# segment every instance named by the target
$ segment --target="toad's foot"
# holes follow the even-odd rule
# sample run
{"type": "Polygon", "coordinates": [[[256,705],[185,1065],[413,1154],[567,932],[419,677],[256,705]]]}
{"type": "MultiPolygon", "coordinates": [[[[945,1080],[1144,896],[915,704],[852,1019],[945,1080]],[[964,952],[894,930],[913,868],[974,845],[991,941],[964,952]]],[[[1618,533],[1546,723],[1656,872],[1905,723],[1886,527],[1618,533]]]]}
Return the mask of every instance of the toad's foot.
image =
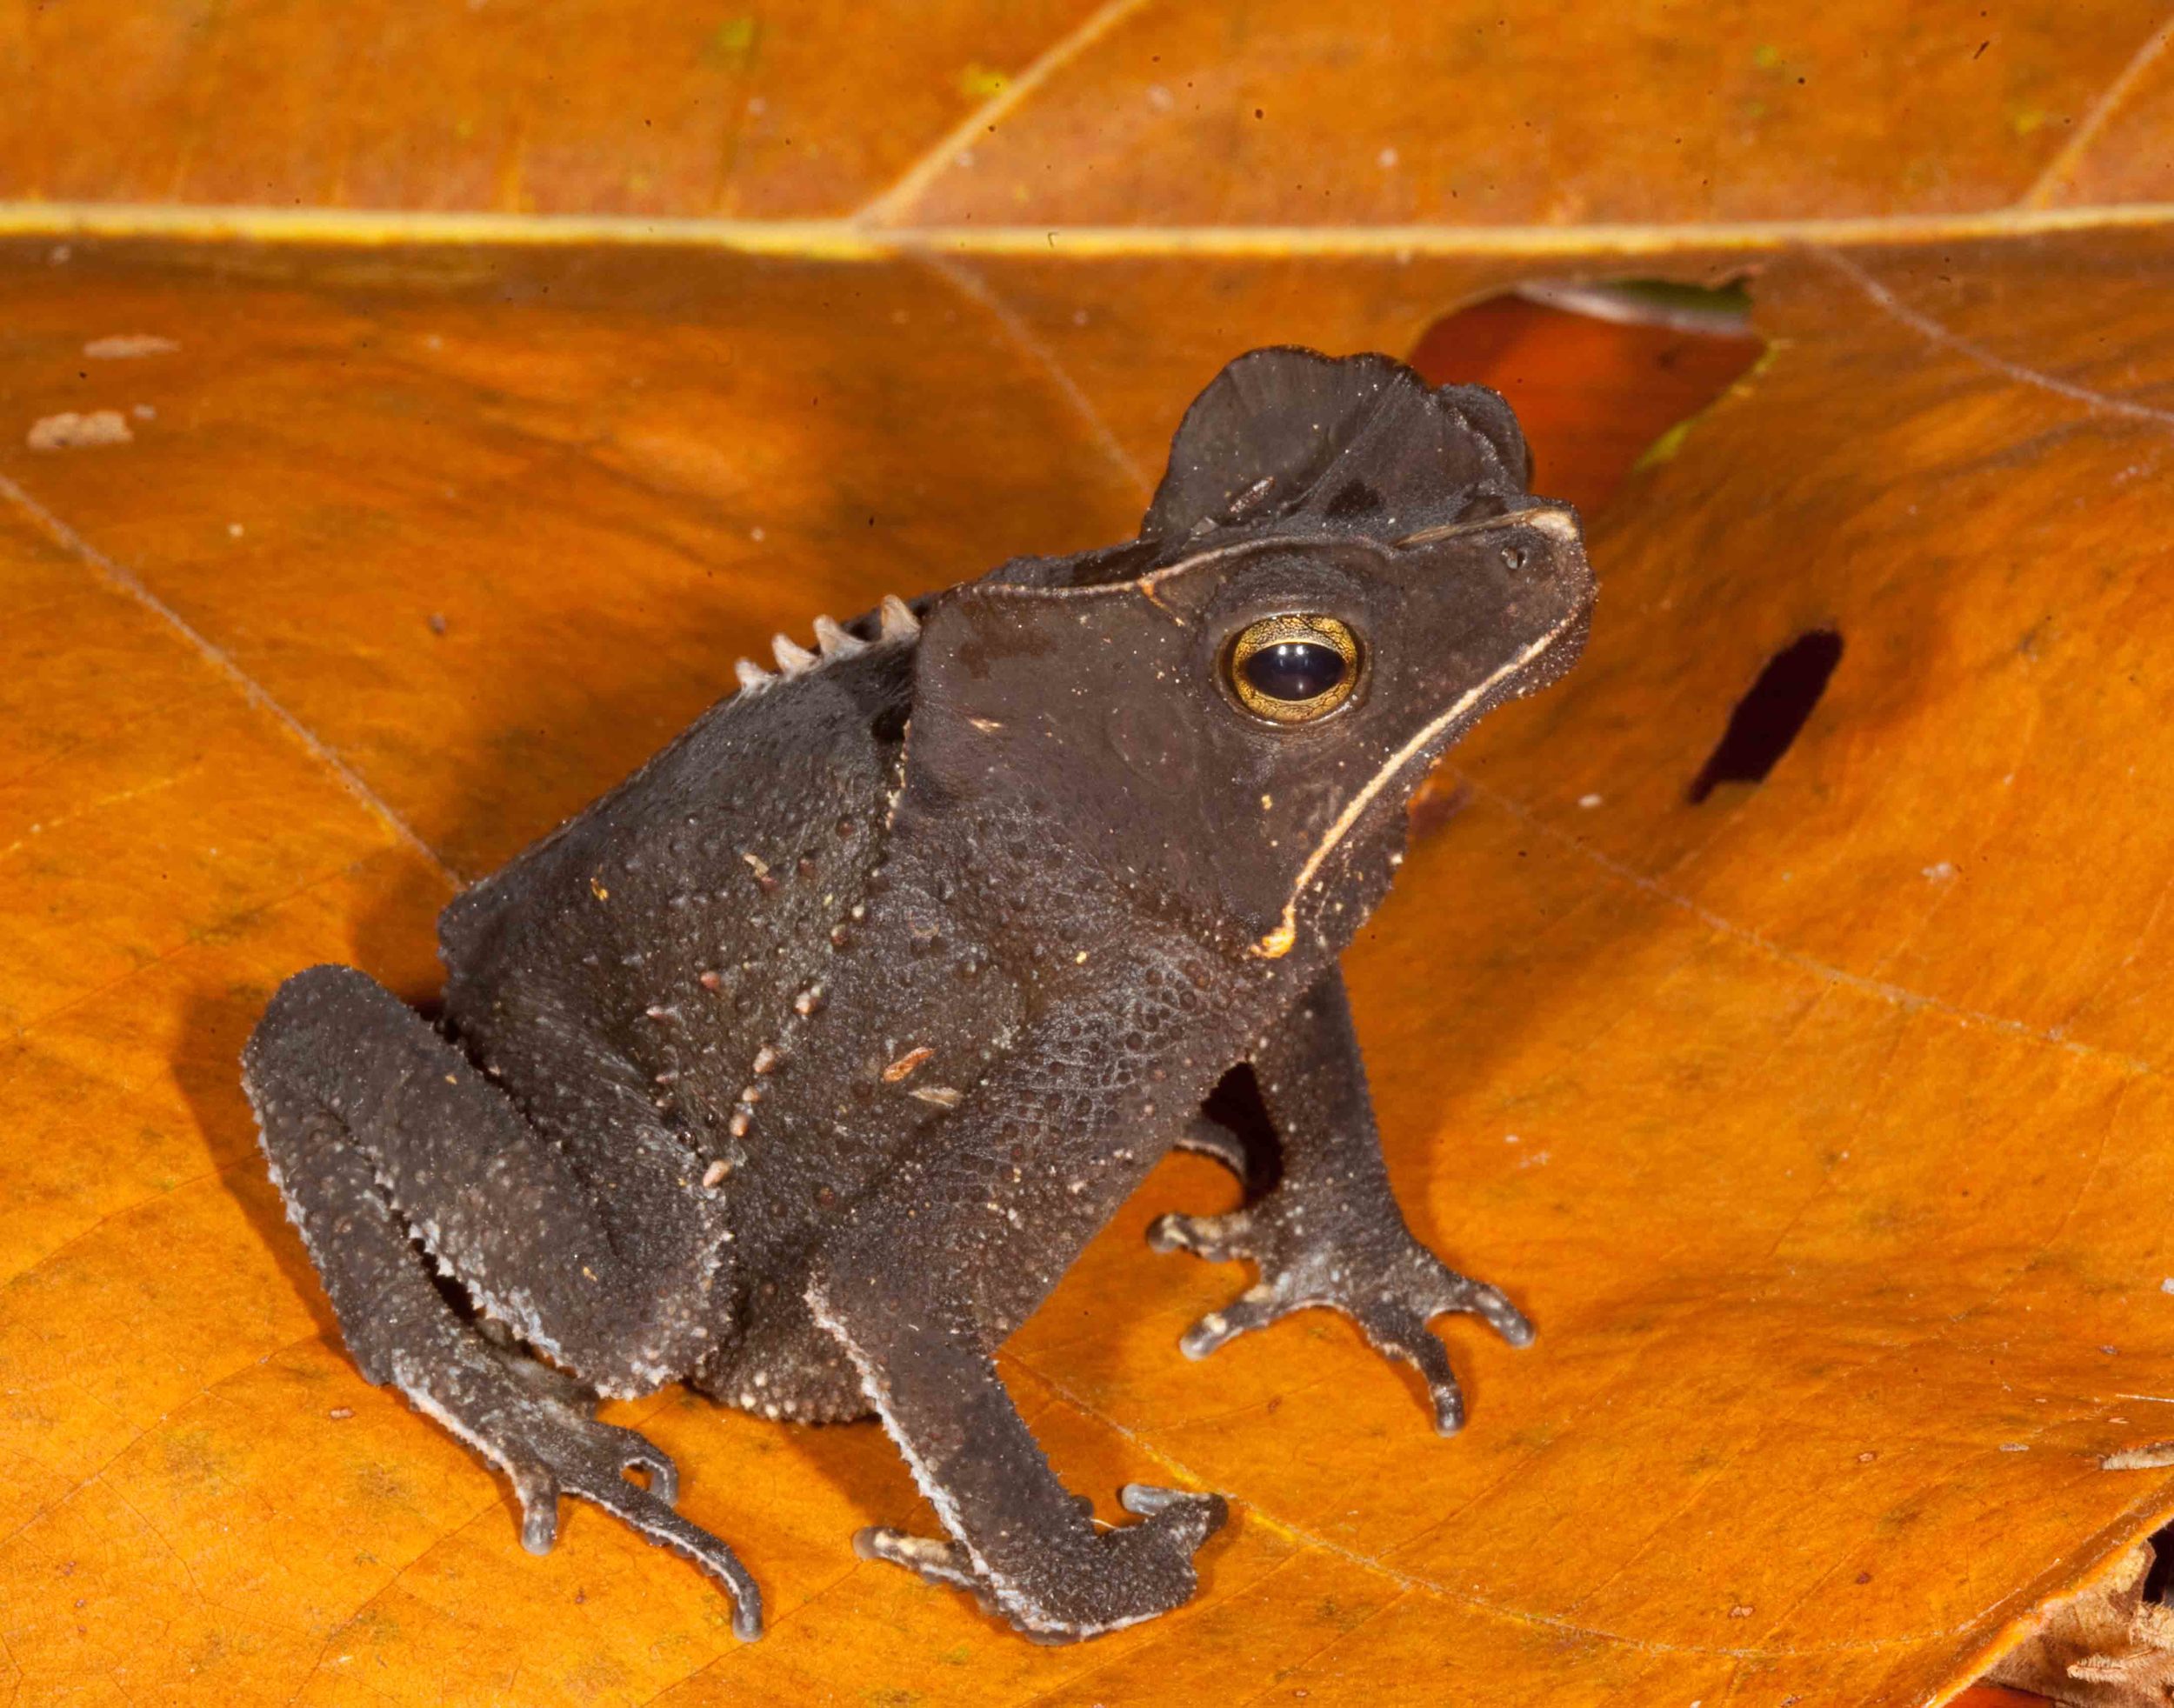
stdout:
{"type": "Polygon", "coordinates": [[[1134,1484],[1120,1490],[1120,1502],[1142,1522],[1091,1534],[1081,1567],[1056,1596],[996,1581],[958,1542],[917,1538],[888,1527],[865,1527],[853,1538],[857,1555],[906,1567],[930,1584],[967,1591],[988,1611],[1038,1644],[1060,1645],[1079,1641],[1147,1618],[1189,1599],[1194,1586],[1191,1555],[1227,1521],[1227,1505],[1219,1497],[1134,1484]]]}
{"type": "Polygon", "coordinates": [[[531,1553],[548,1553],[557,1539],[558,1499],[562,1493],[598,1504],[652,1542],[683,1554],[719,1583],[733,1598],[735,1635],[751,1641],[762,1632],[761,1596],[750,1575],[726,1543],[674,1511],[678,1477],[673,1462],[638,1433],[596,1420],[596,1398],[579,1384],[517,1351],[503,1351],[476,1335],[443,1363],[394,1355],[394,1379],[415,1404],[484,1455],[509,1476],[523,1511],[523,1545],[531,1553]],[[646,1486],[630,1479],[630,1471],[646,1478],[646,1486]]]}
{"type": "Polygon", "coordinates": [[[1450,1270],[1415,1239],[1387,1198],[1370,1211],[1325,1195],[1297,1197],[1286,1183],[1244,1208],[1221,1216],[1163,1215],[1148,1229],[1148,1240],[1157,1251],[1184,1250],[1213,1261],[1252,1260],[1261,1280],[1222,1311],[1206,1314],[1181,1338],[1180,1347],[1188,1358],[1203,1358],[1235,1337],[1309,1306],[1334,1309],[1352,1318],[1377,1351],[1415,1365],[1428,1386],[1438,1432],[1453,1434],[1464,1423],[1464,1401],[1443,1343],[1427,1324],[1440,1313],[1462,1312],[1480,1316],[1514,1347],[1530,1343],[1532,1325],[1498,1289],[1450,1270]]]}

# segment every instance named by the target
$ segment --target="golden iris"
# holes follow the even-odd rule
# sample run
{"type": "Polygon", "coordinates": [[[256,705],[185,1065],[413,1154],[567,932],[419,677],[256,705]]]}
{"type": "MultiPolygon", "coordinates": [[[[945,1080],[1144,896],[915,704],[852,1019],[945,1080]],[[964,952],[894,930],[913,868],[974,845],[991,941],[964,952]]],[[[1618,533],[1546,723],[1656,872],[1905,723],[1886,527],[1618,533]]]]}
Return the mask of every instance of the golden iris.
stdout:
{"type": "Polygon", "coordinates": [[[1256,621],[1238,634],[1227,654],[1226,671],[1230,691],[1248,711],[1267,720],[1285,724],[1314,722],[1348,701],[1360,677],[1361,647],[1349,626],[1330,617],[1291,613],[1256,621]]]}

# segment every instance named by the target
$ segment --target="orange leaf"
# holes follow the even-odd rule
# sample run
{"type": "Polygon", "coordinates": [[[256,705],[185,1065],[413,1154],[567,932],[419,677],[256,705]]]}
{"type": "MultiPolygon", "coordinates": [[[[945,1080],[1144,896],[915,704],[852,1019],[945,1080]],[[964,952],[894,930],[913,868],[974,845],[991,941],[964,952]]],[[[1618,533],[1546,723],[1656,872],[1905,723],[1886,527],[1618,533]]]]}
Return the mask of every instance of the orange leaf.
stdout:
{"type": "Polygon", "coordinates": [[[2157,1444],[2174,1436],[2174,1158],[2166,857],[2168,284],[2169,28],[2156,6],[1704,8],[1100,4],[463,9],[135,7],[88,0],[0,22],[0,1682],[20,1699],[651,1703],[1225,1700],[1916,1704],[1958,1697],[2050,1599],[2088,1585],[2174,1510],[2157,1444]],[[1006,1379],[1068,1481],[1100,1499],[1133,1477],[1227,1490],[1236,1511],[1187,1610],[1077,1649],[1039,1650],[847,1546],[863,1523],[930,1523],[880,1432],[770,1424],[672,1391],[618,1411],[681,1462],[687,1511],[731,1540],[764,1585],[771,1635],[744,1647],[707,1581],[585,1507],[546,1559],[522,1553],[506,1489],[441,1431],[357,1375],[257,1155],[235,1057],[270,990],[298,966],[346,959],[427,1000],[437,907],[620,777],[730,685],[732,657],[815,617],[1131,533],[1177,412],[1230,354],[1272,341],[1417,354],[1434,375],[1502,384],[1588,519],[1603,598],[1590,652],[1564,685],[1486,725],[1433,790],[1399,886],[1346,960],[1394,1176],[1423,1237],[1514,1291],[1542,1331],[1525,1352],[1445,1324],[1473,1408],[1461,1438],[1436,1440],[1411,1384],[1330,1318],[1304,1315],[1191,1365],[1174,1341],[1237,1276],[1146,1251],[1151,1214],[1229,1202],[1228,1181],[1197,1158],[1168,1163],[1004,1351],[1006,1379]],[[1513,289],[1742,276],[1762,344],[1552,318],[1513,289]],[[1767,663],[1811,632],[1840,637],[1831,676],[1775,713],[1783,751],[1688,797],[1767,663]]]}

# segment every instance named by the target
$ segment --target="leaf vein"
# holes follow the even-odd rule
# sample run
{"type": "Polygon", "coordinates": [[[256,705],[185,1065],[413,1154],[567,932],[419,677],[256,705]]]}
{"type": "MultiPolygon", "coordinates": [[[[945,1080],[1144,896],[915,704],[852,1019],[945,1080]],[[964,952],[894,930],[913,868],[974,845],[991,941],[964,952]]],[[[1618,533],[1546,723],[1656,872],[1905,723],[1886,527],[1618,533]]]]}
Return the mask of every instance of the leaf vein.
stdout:
{"type": "Polygon", "coordinates": [[[130,570],[92,544],[55,512],[39,502],[13,479],[0,473],[0,498],[10,503],[59,547],[82,561],[111,590],[135,602],[165,624],[239,691],[251,706],[273,718],[319,763],[330,771],[347,792],[457,889],[462,882],[430,845],[328,744],[244,671],[233,657],[187,620],[130,570]]]}

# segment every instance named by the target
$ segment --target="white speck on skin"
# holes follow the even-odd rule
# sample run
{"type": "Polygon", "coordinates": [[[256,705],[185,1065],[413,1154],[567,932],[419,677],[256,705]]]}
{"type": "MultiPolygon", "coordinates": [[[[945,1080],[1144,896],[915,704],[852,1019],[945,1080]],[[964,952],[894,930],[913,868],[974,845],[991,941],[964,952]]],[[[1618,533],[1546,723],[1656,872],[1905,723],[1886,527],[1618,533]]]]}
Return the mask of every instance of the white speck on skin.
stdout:
{"type": "Polygon", "coordinates": [[[1597,793],[1588,793],[1580,797],[1577,802],[1579,808],[1586,810],[1594,810],[1603,805],[1604,797],[1597,793]]]}
{"type": "Polygon", "coordinates": [[[1392,146],[1382,148],[1377,157],[1377,163],[1379,167],[1384,170],[1393,169],[1398,163],[1399,158],[1398,150],[1392,146]]]}
{"type": "Polygon", "coordinates": [[[1922,868],[1922,876],[1929,881],[1937,882],[1944,882],[1953,879],[1957,874],[1957,869],[1952,862],[1943,861],[1922,868]]]}

